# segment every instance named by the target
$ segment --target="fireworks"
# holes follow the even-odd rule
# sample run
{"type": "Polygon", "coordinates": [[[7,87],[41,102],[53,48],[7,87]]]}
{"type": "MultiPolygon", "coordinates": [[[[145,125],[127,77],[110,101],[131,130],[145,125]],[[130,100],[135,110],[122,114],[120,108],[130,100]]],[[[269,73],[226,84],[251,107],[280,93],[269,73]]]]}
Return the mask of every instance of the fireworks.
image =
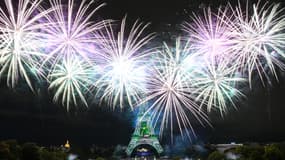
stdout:
{"type": "Polygon", "coordinates": [[[236,108],[233,98],[237,99],[244,96],[237,88],[237,83],[245,82],[245,79],[236,75],[239,75],[235,73],[235,68],[230,65],[224,61],[219,62],[215,61],[216,62],[211,62],[205,61],[203,67],[194,70],[192,74],[193,84],[194,89],[193,94],[195,94],[195,99],[201,103],[201,107],[206,104],[209,113],[213,108],[218,108],[222,116],[226,113],[229,105],[230,104],[236,108]]]}
{"type": "Polygon", "coordinates": [[[67,107],[67,111],[71,107],[69,106],[73,104],[75,107],[77,104],[78,98],[84,105],[88,106],[84,93],[90,93],[90,87],[91,87],[93,83],[92,76],[93,78],[94,68],[87,63],[81,58],[79,57],[72,56],[67,59],[64,59],[61,63],[57,63],[54,68],[53,72],[48,76],[51,82],[49,88],[49,89],[54,91],[55,92],[54,99],[52,99],[56,102],[61,101],[63,105],[67,107]]]}
{"type": "Polygon", "coordinates": [[[88,106],[86,95],[95,93],[95,100],[106,101],[109,106],[122,108],[128,106],[132,109],[139,104],[146,103],[151,104],[146,112],[151,114],[154,125],[159,124],[161,133],[169,126],[172,132],[176,123],[181,134],[185,133],[189,138],[194,132],[192,120],[196,120],[202,124],[209,124],[207,116],[203,111],[205,105],[209,113],[216,107],[220,112],[222,116],[227,113],[229,105],[236,107],[235,101],[244,96],[238,85],[247,78],[251,87],[253,77],[256,72],[263,83],[265,77],[269,81],[269,74],[274,75],[277,79],[276,68],[284,69],[285,21],[284,9],[278,4],[255,4],[251,7],[247,4],[244,13],[241,3],[236,8],[229,4],[218,9],[216,14],[211,8],[204,9],[202,16],[194,14],[191,21],[183,23],[183,29],[187,34],[183,42],[180,38],[176,38],[176,44],[173,48],[165,43],[161,50],[155,50],[153,46],[149,44],[154,38],[154,34],[145,34],[149,24],[141,23],[137,20],[129,29],[126,24],[126,17],[122,19],[118,32],[114,21],[108,20],[92,21],[96,12],[106,4],[101,4],[92,9],[93,1],[84,0],[77,4],[72,0],[68,0],[66,5],[60,0],[49,0],[50,8],[45,10],[40,4],[43,0],[19,0],[14,4],[9,0],[5,0],[5,6],[0,8],[0,78],[5,78],[9,87],[15,88],[18,82],[23,79],[33,91],[33,80],[46,75],[50,83],[49,89],[54,93],[54,101],[62,103],[69,110],[71,106],[82,104],[88,106]]]}
{"type": "Polygon", "coordinates": [[[152,39],[154,35],[150,34],[143,36],[142,35],[148,24],[145,25],[136,21],[127,36],[125,32],[126,26],[126,18],[124,18],[121,23],[120,31],[116,34],[113,29],[111,25],[106,25],[105,29],[106,29],[105,33],[102,33],[102,37],[99,45],[101,49],[101,54],[97,56],[97,63],[102,70],[101,78],[96,82],[97,91],[97,95],[100,95],[100,102],[104,99],[111,105],[114,107],[119,105],[121,109],[124,105],[128,105],[132,108],[137,102],[141,100],[144,94],[145,90],[144,86],[145,84],[145,77],[146,73],[145,70],[147,62],[145,58],[151,53],[151,49],[144,49],[145,45],[152,39]]]}
{"type": "Polygon", "coordinates": [[[195,100],[199,102],[201,107],[206,104],[209,113],[214,108],[218,108],[222,116],[227,111],[228,101],[235,107],[235,105],[232,98],[243,96],[243,94],[235,87],[237,82],[246,81],[241,77],[235,77],[236,75],[238,65],[231,66],[232,55],[237,49],[234,42],[235,37],[232,33],[233,18],[232,17],[233,14],[230,9],[232,6],[228,5],[224,8],[220,7],[217,14],[213,13],[210,8],[204,9],[204,16],[199,16],[194,14],[193,23],[186,22],[182,25],[184,30],[188,34],[187,36],[191,42],[195,57],[195,66],[193,66],[193,72],[190,74],[193,88],[195,88],[192,92],[195,96],[195,100]]]}
{"type": "Polygon", "coordinates": [[[7,85],[14,88],[18,82],[19,78],[23,78],[33,91],[32,83],[30,78],[31,74],[37,77],[41,73],[39,69],[39,61],[43,58],[45,54],[40,50],[41,44],[40,38],[42,34],[38,31],[41,29],[46,27],[46,24],[37,22],[52,10],[51,9],[47,10],[40,9],[40,4],[41,0],[36,0],[32,1],[26,0],[19,0],[13,6],[12,0],[5,0],[6,9],[2,8],[0,10],[0,57],[0,77],[7,77],[7,85]],[[31,72],[32,68],[38,70],[37,72],[31,72]],[[13,9],[18,7],[18,10],[13,9]],[[19,6],[14,6],[17,4],[19,6]]]}
{"type": "Polygon", "coordinates": [[[190,59],[188,58],[189,50],[188,45],[182,46],[179,38],[178,37],[174,50],[165,44],[165,49],[161,52],[157,62],[154,66],[153,72],[150,76],[148,80],[148,94],[146,100],[149,101],[153,101],[147,112],[151,111],[151,115],[155,125],[157,122],[158,118],[162,117],[160,128],[161,133],[163,132],[164,128],[170,126],[171,134],[173,131],[173,127],[175,122],[177,123],[181,134],[183,135],[185,129],[186,136],[190,138],[191,132],[187,129],[191,128],[192,134],[196,135],[192,127],[191,122],[189,119],[189,114],[196,118],[202,125],[205,120],[208,124],[207,116],[200,110],[198,105],[195,103],[194,98],[191,92],[193,91],[188,77],[189,77],[186,67],[187,62],[184,61],[190,59]]]}
{"type": "Polygon", "coordinates": [[[50,25],[43,30],[46,34],[44,38],[49,56],[47,57],[45,61],[52,59],[52,63],[56,63],[58,61],[63,58],[67,58],[74,55],[79,56],[89,62],[91,56],[97,50],[92,47],[97,40],[95,34],[96,31],[103,27],[104,21],[100,21],[96,23],[90,20],[97,10],[101,8],[104,4],[99,5],[97,8],[90,8],[93,2],[84,0],[77,6],[75,5],[74,0],[68,0],[67,6],[63,5],[61,0],[50,0],[51,5],[56,8],[54,12],[48,16],[47,15],[47,20],[50,25]]]}
{"type": "Polygon", "coordinates": [[[237,17],[233,27],[232,33],[234,37],[236,52],[233,53],[232,58],[237,66],[248,73],[250,85],[254,71],[257,70],[258,74],[263,82],[263,76],[268,77],[267,67],[269,70],[275,77],[276,75],[275,67],[277,66],[284,69],[284,65],[279,58],[284,58],[285,30],[285,17],[283,13],[284,9],[280,8],[280,4],[276,4],[268,5],[269,4],[262,5],[259,3],[253,5],[252,13],[251,15],[247,5],[246,13],[244,13],[240,4],[233,12],[235,17],[237,17]]]}
{"type": "Polygon", "coordinates": [[[204,15],[202,16],[194,15],[192,19],[193,21],[192,23],[186,22],[182,25],[184,31],[186,31],[188,37],[191,42],[192,47],[196,54],[200,54],[209,57],[213,57],[217,56],[224,57],[229,53],[230,53],[234,46],[232,40],[233,36],[230,32],[231,16],[229,16],[230,12],[229,11],[229,7],[225,7],[225,9],[219,8],[218,14],[214,14],[211,10],[211,8],[204,9],[204,15]]]}

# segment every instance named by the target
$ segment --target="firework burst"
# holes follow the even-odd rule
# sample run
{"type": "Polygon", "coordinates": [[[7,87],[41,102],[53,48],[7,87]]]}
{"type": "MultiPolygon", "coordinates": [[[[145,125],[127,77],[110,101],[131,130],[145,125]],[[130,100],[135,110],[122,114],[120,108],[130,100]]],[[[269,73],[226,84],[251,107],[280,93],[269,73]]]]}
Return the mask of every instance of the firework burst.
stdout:
{"type": "Polygon", "coordinates": [[[154,36],[154,34],[148,34],[143,37],[143,33],[149,24],[144,25],[143,23],[135,22],[128,34],[126,32],[126,17],[122,21],[120,30],[116,35],[114,32],[111,25],[106,25],[106,29],[105,33],[101,33],[101,43],[100,41],[101,54],[97,56],[97,63],[102,70],[101,78],[96,82],[96,86],[98,89],[96,95],[100,95],[100,101],[105,99],[113,108],[119,105],[121,109],[125,105],[129,105],[132,109],[136,103],[140,101],[145,91],[144,84],[145,86],[145,77],[146,73],[145,70],[147,62],[145,58],[151,54],[151,49],[145,49],[146,45],[154,36]]]}
{"type": "Polygon", "coordinates": [[[100,21],[95,24],[91,19],[93,15],[105,4],[102,4],[95,8],[89,7],[95,2],[93,1],[84,0],[78,5],[75,4],[74,0],[68,0],[68,5],[63,5],[61,0],[50,0],[51,5],[57,9],[47,17],[47,20],[50,25],[44,31],[46,34],[44,38],[46,42],[46,50],[49,54],[45,61],[52,60],[52,63],[57,63],[60,59],[65,58],[76,55],[81,57],[88,62],[90,61],[90,55],[93,55],[96,51],[95,47],[91,47],[98,41],[94,33],[103,27],[104,21],[100,21]]]}
{"type": "Polygon", "coordinates": [[[88,106],[87,102],[85,98],[85,93],[91,93],[90,90],[94,80],[92,79],[94,71],[94,67],[93,67],[87,63],[81,58],[80,57],[70,56],[70,57],[56,64],[55,63],[54,69],[47,78],[50,80],[50,84],[49,89],[54,91],[55,92],[53,100],[56,102],[61,101],[62,105],[66,106],[68,111],[72,104],[76,106],[78,103],[78,99],[82,102],[87,106],[88,106]]]}
{"type": "Polygon", "coordinates": [[[204,9],[203,15],[201,16],[194,14],[191,18],[193,22],[186,22],[182,25],[183,29],[187,34],[186,38],[191,41],[192,48],[195,52],[197,54],[203,55],[209,57],[213,56],[217,56],[224,57],[232,51],[234,46],[232,40],[233,36],[230,31],[230,26],[232,15],[228,5],[224,8],[219,7],[218,14],[213,13],[210,8],[204,9]]]}
{"type": "Polygon", "coordinates": [[[209,113],[213,108],[217,108],[220,112],[222,117],[224,113],[227,113],[228,107],[229,104],[236,108],[234,101],[234,99],[238,99],[245,96],[238,88],[238,83],[245,82],[245,79],[238,76],[237,75],[235,66],[232,66],[224,60],[215,60],[209,61],[205,59],[201,61],[202,67],[196,67],[194,71],[193,71],[191,75],[193,83],[192,84],[194,89],[193,92],[196,101],[200,102],[200,107],[206,104],[209,113]]]}
{"type": "Polygon", "coordinates": [[[40,70],[38,69],[40,60],[46,55],[40,49],[42,45],[41,40],[41,35],[40,30],[46,27],[47,25],[43,23],[37,23],[45,16],[52,11],[52,9],[44,10],[40,5],[41,0],[18,0],[17,3],[14,1],[17,6],[13,5],[12,0],[5,0],[5,4],[6,8],[1,8],[0,11],[0,66],[0,77],[7,77],[7,85],[14,88],[18,82],[19,78],[23,78],[28,85],[33,91],[32,83],[30,78],[31,74],[37,77],[41,74],[40,70]],[[36,72],[31,72],[35,69],[39,71],[36,72]]]}
{"type": "Polygon", "coordinates": [[[234,23],[232,33],[234,37],[236,52],[233,53],[232,58],[237,66],[242,69],[248,73],[249,79],[250,84],[251,84],[253,72],[257,71],[259,76],[263,82],[264,75],[268,80],[268,69],[277,79],[276,70],[276,66],[284,69],[284,64],[278,58],[284,58],[285,54],[284,55],[285,35],[284,33],[285,29],[285,15],[283,14],[284,8],[280,8],[280,4],[276,4],[268,5],[268,3],[262,5],[259,3],[253,5],[252,10],[249,9],[248,5],[247,5],[245,14],[242,10],[241,3],[237,8],[233,9],[234,16],[237,17],[234,23]]]}
{"type": "Polygon", "coordinates": [[[195,102],[195,98],[192,93],[191,82],[189,78],[189,74],[191,73],[191,66],[189,69],[189,59],[190,59],[188,43],[185,47],[181,46],[181,42],[178,37],[175,48],[171,48],[166,44],[164,44],[164,48],[160,54],[157,60],[153,66],[152,73],[148,79],[147,90],[148,90],[147,94],[146,101],[150,101],[152,104],[147,111],[147,113],[150,112],[153,118],[153,122],[156,126],[159,118],[161,118],[160,127],[160,133],[163,133],[164,129],[170,126],[171,134],[172,136],[173,132],[173,127],[175,123],[178,125],[180,132],[183,137],[185,136],[183,133],[186,133],[186,135],[191,141],[191,134],[195,134],[191,121],[189,117],[191,114],[193,119],[197,119],[202,125],[204,121],[209,123],[205,114],[200,110],[198,105],[195,102]]]}

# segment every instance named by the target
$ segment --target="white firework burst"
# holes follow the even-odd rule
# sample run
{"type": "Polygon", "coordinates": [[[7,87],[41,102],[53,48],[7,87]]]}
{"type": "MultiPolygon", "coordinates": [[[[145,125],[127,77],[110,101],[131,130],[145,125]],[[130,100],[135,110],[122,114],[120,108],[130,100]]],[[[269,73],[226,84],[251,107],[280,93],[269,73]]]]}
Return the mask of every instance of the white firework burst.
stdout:
{"type": "Polygon", "coordinates": [[[54,9],[49,9],[45,10],[40,6],[41,0],[20,0],[16,1],[9,0],[5,0],[5,8],[0,7],[0,75],[2,77],[7,77],[7,85],[14,88],[18,82],[18,80],[22,77],[32,90],[33,90],[31,79],[31,75],[38,77],[41,72],[39,69],[40,61],[45,55],[41,49],[42,45],[41,40],[42,33],[39,31],[47,26],[47,24],[38,22],[54,9]],[[31,72],[32,68],[38,70],[37,72],[31,72]]]}
{"type": "Polygon", "coordinates": [[[122,21],[120,27],[120,31],[117,33],[115,33],[111,25],[106,25],[105,32],[101,32],[101,42],[99,43],[101,54],[97,55],[95,60],[102,71],[100,79],[96,83],[97,91],[96,95],[100,97],[100,101],[105,100],[114,108],[118,105],[121,109],[126,105],[130,106],[132,109],[138,101],[140,101],[145,91],[145,77],[146,73],[145,71],[147,62],[145,58],[151,53],[151,49],[147,49],[146,45],[154,36],[154,34],[148,34],[144,35],[145,30],[149,24],[145,25],[136,21],[129,32],[128,34],[126,31],[126,16],[122,21]]]}
{"type": "Polygon", "coordinates": [[[213,108],[217,108],[220,112],[222,117],[228,110],[230,104],[235,108],[237,108],[235,104],[235,100],[246,96],[237,88],[238,84],[246,81],[244,78],[237,76],[236,70],[235,66],[232,66],[224,60],[215,60],[209,61],[205,59],[201,61],[202,67],[197,68],[192,72],[191,76],[193,81],[192,85],[194,89],[192,93],[196,96],[195,100],[200,102],[200,107],[206,104],[209,113],[213,108]]]}
{"type": "Polygon", "coordinates": [[[248,4],[244,13],[240,3],[237,8],[233,8],[236,19],[232,26],[232,33],[234,37],[236,51],[233,54],[232,58],[237,66],[248,73],[249,79],[251,85],[253,72],[256,70],[263,83],[263,75],[268,79],[268,73],[270,72],[277,78],[276,71],[276,66],[280,68],[284,69],[284,63],[279,59],[285,57],[284,51],[285,39],[285,21],[284,8],[280,8],[280,4],[272,4],[270,5],[267,3],[263,5],[259,3],[253,5],[250,11],[248,4]],[[266,69],[269,68],[269,72],[266,69]]]}
{"type": "Polygon", "coordinates": [[[205,122],[209,124],[207,117],[199,108],[195,101],[195,98],[192,93],[191,81],[189,78],[189,74],[193,71],[189,64],[191,57],[189,54],[189,50],[188,43],[183,47],[181,44],[180,38],[178,38],[176,42],[175,48],[171,48],[166,44],[164,44],[164,48],[160,54],[157,62],[153,65],[152,72],[148,78],[147,91],[147,96],[145,100],[151,104],[149,108],[146,113],[150,112],[153,119],[153,123],[157,125],[159,119],[161,118],[160,127],[160,133],[163,133],[164,129],[170,126],[171,134],[173,137],[173,129],[175,124],[177,124],[180,132],[183,137],[186,135],[191,141],[191,134],[195,134],[194,130],[192,126],[191,118],[196,119],[202,124],[205,122]]]}
{"type": "Polygon", "coordinates": [[[56,64],[55,65],[53,70],[48,77],[49,81],[50,79],[50,84],[49,89],[53,91],[54,91],[54,96],[53,100],[56,102],[61,101],[62,105],[66,106],[68,111],[71,105],[77,106],[79,99],[84,105],[88,106],[87,102],[85,98],[85,93],[91,93],[90,90],[92,86],[94,79],[93,81],[94,68],[88,63],[80,57],[71,56],[68,58],[64,59],[56,64]]]}

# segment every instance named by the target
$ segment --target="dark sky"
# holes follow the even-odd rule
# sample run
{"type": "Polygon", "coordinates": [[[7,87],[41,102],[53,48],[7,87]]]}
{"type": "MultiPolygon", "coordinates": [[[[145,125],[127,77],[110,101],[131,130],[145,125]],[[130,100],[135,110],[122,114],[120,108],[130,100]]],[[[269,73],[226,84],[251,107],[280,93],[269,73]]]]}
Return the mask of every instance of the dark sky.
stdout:
{"type": "MultiPolygon", "coordinates": [[[[43,86],[36,96],[29,92],[26,86],[21,85],[15,90],[7,88],[4,80],[2,80],[0,87],[0,139],[17,139],[22,142],[29,141],[33,141],[44,145],[48,145],[52,144],[57,145],[64,143],[67,138],[73,143],[86,146],[93,144],[102,145],[128,144],[134,121],[134,115],[130,112],[113,112],[105,107],[99,108],[95,105],[91,105],[89,109],[83,109],[76,111],[66,112],[63,107],[52,103],[51,97],[43,86]]],[[[278,83],[274,83],[269,92],[259,84],[255,84],[252,91],[246,93],[249,98],[238,101],[238,110],[232,110],[223,118],[214,113],[210,115],[214,128],[208,127],[204,128],[197,126],[196,129],[199,141],[218,143],[253,141],[267,142],[268,141],[285,141],[285,107],[284,103],[285,81],[282,77],[278,83]]],[[[121,19],[126,13],[131,20],[139,18],[145,21],[153,22],[152,29],[156,32],[163,32],[168,29],[164,28],[166,23],[177,24],[181,23],[181,15],[184,9],[191,10],[197,10],[202,3],[208,5],[210,0],[197,2],[197,0],[175,0],[171,1],[159,0],[105,0],[109,4],[101,10],[103,18],[110,18],[121,19]]],[[[216,1],[210,1],[214,6],[223,1],[218,2],[216,1]]]]}

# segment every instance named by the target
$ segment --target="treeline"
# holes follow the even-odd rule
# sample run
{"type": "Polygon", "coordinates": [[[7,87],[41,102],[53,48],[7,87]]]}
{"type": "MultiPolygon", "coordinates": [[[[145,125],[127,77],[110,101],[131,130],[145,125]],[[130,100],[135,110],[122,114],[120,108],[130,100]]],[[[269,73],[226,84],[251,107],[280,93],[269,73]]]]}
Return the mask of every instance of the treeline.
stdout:
{"type": "MultiPolygon", "coordinates": [[[[0,141],[0,160],[64,160],[68,159],[69,153],[73,153],[79,156],[77,156],[76,160],[80,160],[91,159],[100,160],[111,160],[126,159],[125,149],[126,151],[126,146],[119,145],[111,147],[103,147],[93,146],[84,149],[80,147],[73,146],[70,150],[66,150],[63,146],[53,147],[43,147],[39,146],[35,143],[30,142],[26,143],[20,144],[15,140],[7,140],[3,141],[0,141]]],[[[247,144],[234,148],[229,149],[222,152],[218,151],[217,149],[210,145],[205,145],[203,150],[203,146],[197,147],[193,146],[185,148],[184,153],[169,154],[165,153],[166,154],[162,157],[167,156],[167,159],[179,160],[186,157],[194,159],[207,160],[229,160],[233,159],[240,160],[285,160],[285,142],[281,143],[267,144],[262,145],[260,144],[247,144]]]]}
{"type": "Polygon", "coordinates": [[[74,159],[78,160],[95,159],[95,160],[114,159],[120,159],[126,157],[125,152],[125,146],[120,146],[120,145],[108,147],[91,146],[90,148],[84,148],[74,145],[69,149],[67,149],[62,146],[56,146],[44,147],[40,146],[35,143],[31,142],[21,144],[14,140],[6,140],[4,141],[0,141],[0,160],[66,160],[70,154],[74,154],[76,158],[74,159]]]}
{"type": "Polygon", "coordinates": [[[65,160],[67,159],[67,155],[64,151],[59,148],[49,148],[41,147],[34,143],[28,143],[20,144],[15,140],[7,140],[5,141],[1,141],[0,144],[0,160],[65,160]]]}

